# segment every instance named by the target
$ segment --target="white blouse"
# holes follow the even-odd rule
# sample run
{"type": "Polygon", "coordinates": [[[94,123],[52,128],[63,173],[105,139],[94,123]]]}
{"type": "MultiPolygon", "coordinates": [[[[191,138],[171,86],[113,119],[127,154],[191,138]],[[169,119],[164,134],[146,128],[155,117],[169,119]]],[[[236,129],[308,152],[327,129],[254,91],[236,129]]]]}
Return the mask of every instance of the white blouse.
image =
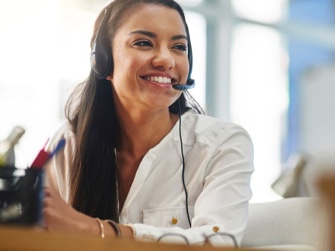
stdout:
{"type": "MultiPolygon", "coordinates": [[[[192,225],[190,229],[186,211],[186,202],[182,179],[182,160],[179,129],[179,121],[165,138],[145,155],[139,166],[132,185],[120,214],[120,223],[129,224],[133,228],[135,238],[142,240],[156,240],[164,235],[163,240],[184,242],[185,237],[190,244],[201,244],[204,240],[204,235],[208,236],[216,232],[221,233],[227,233],[234,236],[239,245],[246,225],[248,214],[248,203],[251,198],[250,178],[253,171],[253,146],[249,134],[241,127],[235,124],[222,122],[217,119],[204,115],[199,115],[189,111],[181,116],[181,130],[184,156],[185,160],[185,182],[188,193],[188,208],[192,225]]],[[[74,137],[67,123],[56,132],[48,148],[53,149],[61,138],[66,138],[65,149],[49,162],[46,168],[46,182],[61,195],[64,200],[68,202],[69,198],[68,175],[69,164],[74,148],[74,137]]],[[[232,239],[224,234],[210,239],[217,245],[233,245],[232,239]]]]}

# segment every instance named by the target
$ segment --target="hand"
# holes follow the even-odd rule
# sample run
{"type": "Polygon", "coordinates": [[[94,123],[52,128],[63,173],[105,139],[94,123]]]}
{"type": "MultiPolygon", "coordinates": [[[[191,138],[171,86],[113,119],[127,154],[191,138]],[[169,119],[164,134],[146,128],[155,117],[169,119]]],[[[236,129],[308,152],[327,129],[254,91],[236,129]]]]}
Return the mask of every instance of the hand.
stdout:
{"type": "MultiPolygon", "coordinates": [[[[61,198],[52,188],[46,187],[44,191],[45,194],[43,206],[43,224],[44,228],[51,232],[58,232],[80,234],[89,234],[99,236],[101,230],[98,224],[96,219],[79,212],[74,209],[61,198]]],[[[133,239],[133,232],[130,227],[119,224],[122,233],[122,237],[124,238],[133,239]]],[[[104,225],[104,232],[107,237],[115,237],[115,233],[113,229],[108,223],[102,222],[104,225]]]]}
{"type": "Polygon", "coordinates": [[[45,228],[51,232],[63,232],[80,234],[85,233],[98,235],[100,230],[98,225],[95,219],[77,211],[68,204],[54,191],[50,188],[46,187],[44,191],[45,195],[43,209],[43,224],[45,228]]]}

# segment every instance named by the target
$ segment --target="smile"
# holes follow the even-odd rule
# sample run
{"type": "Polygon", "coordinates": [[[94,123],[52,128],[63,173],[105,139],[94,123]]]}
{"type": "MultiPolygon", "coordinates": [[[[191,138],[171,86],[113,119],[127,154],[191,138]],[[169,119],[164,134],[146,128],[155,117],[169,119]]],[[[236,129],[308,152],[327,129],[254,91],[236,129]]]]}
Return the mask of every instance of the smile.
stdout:
{"type": "Polygon", "coordinates": [[[176,80],[167,77],[157,76],[144,76],[143,79],[148,80],[152,82],[155,82],[163,84],[170,84],[176,80]]]}

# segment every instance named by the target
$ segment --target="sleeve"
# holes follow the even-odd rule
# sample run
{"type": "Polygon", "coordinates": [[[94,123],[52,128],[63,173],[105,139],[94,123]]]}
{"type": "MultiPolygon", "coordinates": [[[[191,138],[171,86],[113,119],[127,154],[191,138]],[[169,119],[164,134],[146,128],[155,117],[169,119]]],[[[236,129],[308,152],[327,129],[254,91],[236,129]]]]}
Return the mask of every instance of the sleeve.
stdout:
{"type": "Polygon", "coordinates": [[[65,146],[48,162],[44,168],[45,172],[45,186],[47,186],[59,193],[62,198],[67,202],[69,201],[69,176],[68,172],[69,166],[69,162],[73,157],[73,143],[74,139],[71,131],[68,124],[64,124],[52,137],[48,145],[46,150],[51,151],[55,148],[57,144],[61,139],[65,139],[65,146]]]}
{"type": "Polygon", "coordinates": [[[203,188],[194,205],[194,216],[192,219],[192,227],[188,229],[183,229],[179,227],[167,228],[159,228],[143,224],[132,224],[135,238],[145,240],[157,240],[164,235],[168,235],[171,237],[163,239],[185,243],[185,237],[190,244],[203,244],[204,240],[204,236],[212,236],[210,239],[212,244],[222,246],[229,246],[240,245],[244,230],[246,226],[248,214],[248,205],[252,195],[250,184],[251,176],[254,170],[253,161],[253,145],[249,135],[244,129],[238,126],[234,126],[231,133],[223,137],[220,137],[210,144],[211,149],[208,153],[208,159],[207,166],[204,173],[203,188]]]}

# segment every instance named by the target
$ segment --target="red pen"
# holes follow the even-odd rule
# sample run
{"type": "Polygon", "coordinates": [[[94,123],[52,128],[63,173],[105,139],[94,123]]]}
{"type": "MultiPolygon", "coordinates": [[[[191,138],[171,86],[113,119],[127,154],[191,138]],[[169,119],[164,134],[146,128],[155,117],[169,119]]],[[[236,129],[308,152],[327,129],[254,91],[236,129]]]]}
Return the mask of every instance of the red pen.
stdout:
{"type": "Polygon", "coordinates": [[[30,167],[33,168],[38,168],[36,169],[42,168],[49,158],[49,154],[46,150],[45,152],[45,148],[49,140],[50,139],[48,139],[44,146],[39,152],[33,162],[30,167]]]}

